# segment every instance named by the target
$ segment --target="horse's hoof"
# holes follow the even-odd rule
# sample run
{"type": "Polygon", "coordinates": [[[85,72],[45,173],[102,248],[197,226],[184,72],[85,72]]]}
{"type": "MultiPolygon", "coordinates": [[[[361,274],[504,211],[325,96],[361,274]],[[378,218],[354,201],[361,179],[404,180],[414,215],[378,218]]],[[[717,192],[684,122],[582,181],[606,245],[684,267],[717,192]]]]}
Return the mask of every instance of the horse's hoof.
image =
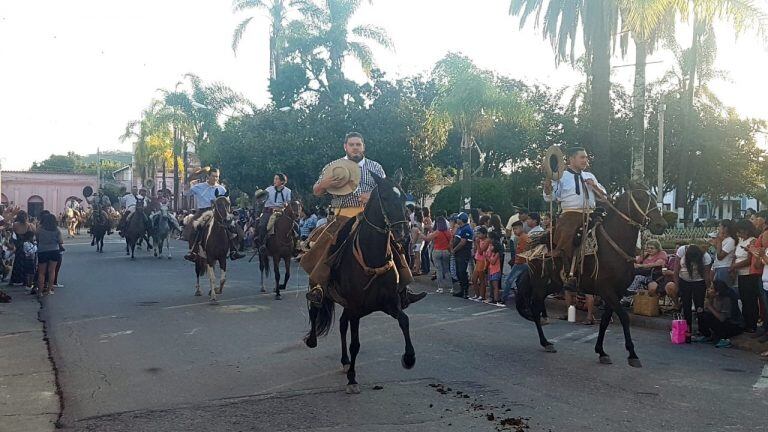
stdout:
{"type": "Polygon", "coordinates": [[[304,341],[307,347],[312,348],[316,348],[317,346],[317,338],[307,337],[304,339],[304,341]]]}
{"type": "Polygon", "coordinates": [[[603,356],[599,356],[599,363],[609,365],[607,364],[612,364],[612,362],[611,358],[607,355],[601,355],[603,356]]]}
{"type": "Polygon", "coordinates": [[[358,384],[348,384],[346,388],[346,393],[349,394],[360,394],[360,389],[358,384]]]}
{"type": "Polygon", "coordinates": [[[282,296],[278,293],[276,293],[274,299],[277,300],[281,300],[282,298],[282,296]]]}
{"type": "Polygon", "coordinates": [[[639,368],[643,367],[641,361],[637,358],[629,358],[628,360],[628,364],[632,367],[639,368]]]}
{"type": "Polygon", "coordinates": [[[217,295],[220,295],[222,293],[222,289],[221,288],[217,288],[214,290],[217,295]]]}
{"type": "Polygon", "coordinates": [[[194,295],[195,296],[200,296],[203,294],[199,291],[196,291],[194,295]]]}
{"type": "Polygon", "coordinates": [[[211,298],[209,301],[211,305],[218,305],[219,303],[217,299],[211,298]]]}
{"type": "Polygon", "coordinates": [[[411,369],[414,367],[416,360],[415,355],[410,355],[403,354],[401,358],[401,364],[404,369],[411,369]]]}
{"type": "Polygon", "coordinates": [[[350,364],[343,364],[342,367],[341,371],[343,374],[347,374],[350,368],[350,364]]]}
{"type": "Polygon", "coordinates": [[[266,293],[267,292],[265,288],[261,288],[260,292],[262,293],[266,293]]]}
{"type": "Polygon", "coordinates": [[[545,352],[552,353],[557,353],[557,351],[553,344],[548,344],[544,346],[544,348],[545,352]]]}
{"type": "Polygon", "coordinates": [[[135,257],[133,256],[132,255],[130,259],[132,260],[130,261],[135,261],[135,257]]]}
{"type": "Polygon", "coordinates": [[[168,256],[167,259],[170,260],[173,258],[170,256],[168,256]]]}

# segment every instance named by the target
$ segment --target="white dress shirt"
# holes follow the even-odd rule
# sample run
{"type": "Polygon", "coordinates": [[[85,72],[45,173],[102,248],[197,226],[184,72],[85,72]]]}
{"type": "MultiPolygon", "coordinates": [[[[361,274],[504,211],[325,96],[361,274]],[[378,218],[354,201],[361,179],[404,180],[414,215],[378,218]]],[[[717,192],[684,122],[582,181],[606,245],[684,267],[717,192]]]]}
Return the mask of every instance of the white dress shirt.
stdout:
{"type": "Polygon", "coordinates": [[[563,210],[581,210],[585,207],[590,210],[595,208],[595,195],[594,188],[586,184],[586,181],[593,180],[601,193],[606,194],[605,188],[600,184],[592,173],[584,171],[578,174],[569,170],[564,172],[562,178],[558,181],[552,181],[552,195],[544,193],[543,196],[546,202],[550,202],[554,196],[554,201],[560,203],[563,210]],[[581,179],[577,193],[577,187],[576,178],[580,174],[581,179]]]}
{"type": "Polygon", "coordinates": [[[197,209],[203,209],[211,207],[216,198],[216,191],[218,190],[220,196],[226,193],[226,188],[221,185],[216,185],[212,186],[205,182],[194,185],[190,189],[187,195],[195,197],[197,209]]]}

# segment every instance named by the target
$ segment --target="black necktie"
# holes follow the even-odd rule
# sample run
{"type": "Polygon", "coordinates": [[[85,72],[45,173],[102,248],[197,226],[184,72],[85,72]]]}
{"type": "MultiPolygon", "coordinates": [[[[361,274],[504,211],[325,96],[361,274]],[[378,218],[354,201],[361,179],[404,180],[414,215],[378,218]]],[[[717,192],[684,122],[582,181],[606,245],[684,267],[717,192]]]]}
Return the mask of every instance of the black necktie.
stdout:
{"type": "Polygon", "coordinates": [[[575,191],[576,195],[581,195],[581,189],[582,185],[584,186],[585,194],[588,199],[589,197],[589,193],[584,180],[580,172],[576,172],[569,168],[566,170],[574,175],[575,191]]]}
{"type": "Polygon", "coordinates": [[[275,203],[277,203],[277,195],[279,194],[282,200],[283,204],[285,201],[283,193],[283,189],[281,189],[276,191],[275,199],[275,203]]]}

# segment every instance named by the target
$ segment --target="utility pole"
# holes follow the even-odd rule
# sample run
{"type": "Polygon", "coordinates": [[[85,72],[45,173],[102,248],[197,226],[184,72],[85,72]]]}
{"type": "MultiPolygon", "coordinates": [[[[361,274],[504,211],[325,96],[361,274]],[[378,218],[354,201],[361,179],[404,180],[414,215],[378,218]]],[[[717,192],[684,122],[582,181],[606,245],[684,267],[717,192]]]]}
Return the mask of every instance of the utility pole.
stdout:
{"type": "Polygon", "coordinates": [[[462,192],[461,196],[462,200],[461,205],[461,209],[469,214],[469,210],[471,209],[471,191],[472,187],[471,183],[472,167],[471,154],[472,156],[472,142],[470,134],[464,131],[461,144],[462,162],[462,192]]]}
{"type": "Polygon", "coordinates": [[[659,132],[658,147],[658,153],[657,194],[657,199],[661,209],[663,208],[664,188],[663,176],[664,174],[664,132],[665,110],[665,104],[662,102],[659,108],[658,119],[658,128],[659,132]]]}
{"type": "Polygon", "coordinates": [[[101,180],[101,163],[100,150],[97,146],[97,190],[101,189],[102,185],[101,180]]]}

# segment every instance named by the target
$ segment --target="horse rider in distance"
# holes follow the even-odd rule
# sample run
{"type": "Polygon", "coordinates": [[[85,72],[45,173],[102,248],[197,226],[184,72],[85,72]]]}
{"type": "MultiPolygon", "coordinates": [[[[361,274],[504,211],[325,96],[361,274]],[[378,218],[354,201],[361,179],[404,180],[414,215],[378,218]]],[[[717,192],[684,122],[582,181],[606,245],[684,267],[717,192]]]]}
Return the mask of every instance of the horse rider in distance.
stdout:
{"type": "MultiPolygon", "coordinates": [[[[190,251],[184,258],[189,261],[195,262],[199,253],[200,243],[203,239],[204,231],[204,226],[199,226],[195,231],[192,223],[199,218],[204,213],[212,209],[212,205],[216,198],[227,193],[226,188],[218,182],[220,174],[219,169],[211,169],[208,175],[207,181],[198,183],[191,187],[187,196],[194,196],[197,207],[196,212],[188,223],[185,224],[184,230],[182,235],[184,239],[189,239],[191,235],[194,235],[194,244],[190,251]]],[[[229,233],[230,249],[229,259],[234,260],[239,259],[246,256],[237,250],[237,244],[236,240],[238,235],[232,223],[227,223],[226,228],[229,233]]],[[[209,223],[214,223],[212,219],[209,223]]]]}
{"type": "Polygon", "coordinates": [[[264,192],[266,193],[266,199],[262,213],[259,219],[258,234],[259,246],[262,251],[266,248],[267,242],[267,237],[270,236],[276,217],[276,213],[285,208],[292,200],[292,193],[291,189],[285,186],[289,180],[284,173],[277,173],[274,177],[272,186],[267,187],[264,192]]]}
{"type": "Polygon", "coordinates": [[[586,226],[591,214],[596,206],[596,197],[604,199],[607,195],[605,189],[591,172],[586,171],[589,166],[589,158],[585,149],[581,147],[568,148],[566,152],[568,164],[565,171],[559,180],[544,181],[543,186],[543,194],[545,201],[559,203],[561,207],[561,213],[558,218],[553,237],[554,249],[552,253],[552,257],[560,257],[566,277],[565,288],[570,291],[576,291],[577,280],[575,274],[577,265],[576,248],[574,241],[580,229],[586,226]]]}
{"type": "MultiPolygon", "coordinates": [[[[307,298],[312,304],[320,305],[330,282],[331,268],[328,263],[329,251],[335,243],[337,233],[349,219],[356,217],[362,213],[376,184],[372,172],[384,179],[386,175],[381,165],[365,156],[364,136],[356,132],[350,132],[345,136],[344,143],[345,156],[326,165],[321,175],[313,187],[314,196],[321,197],[327,193],[333,195],[331,203],[334,220],[325,227],[323,232],[307,254],[303,256],[300,262],[305,271],[309,274],[310,290],[307,294],[307,298]],[[340,165],[351,166],[354,175],[349,177],[337,176],[335,167],[340,165]],[[359,177],[359,185],[353,181],[359,177]]],[[[401,285],[407,285],[413,281],[413,276],[403,254],[398,254],[400,259],[396,259],[401,285]]],[[[408,304],[413,303],[425,297],[427,292],[415,294],[408,290],[406,297],[408,304]]]]}
{"type": "MultiPolygon", "coordinates": [[[[119,229],[121,237],[124,236],[125,229],[130,216],[135,212],[137,204],[139,200],[144,201],[146,194],[146,189],[139,189],[135,186],[133,186],[130,193],[126,193],[123,197],[120,198],[120,203],[123,213],[119,223],[119,229]]],[[[140,212],[145,219],[145,226],[149,227],[149,220],[143,212],[140,212]]]]}

